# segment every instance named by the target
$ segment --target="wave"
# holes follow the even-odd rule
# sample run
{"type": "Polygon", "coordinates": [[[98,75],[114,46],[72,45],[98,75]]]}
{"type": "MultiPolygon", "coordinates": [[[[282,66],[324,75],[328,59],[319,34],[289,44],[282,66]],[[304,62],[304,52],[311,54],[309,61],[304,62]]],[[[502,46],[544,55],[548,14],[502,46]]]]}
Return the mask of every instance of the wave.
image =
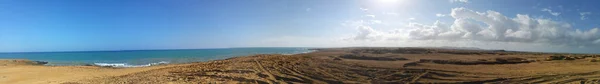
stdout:
{"type": "Polygon", "coordinates": [[[307,53],[316,52],[318,50],[308,50],[310,51],[302,52],[303,53],[307,53]]]}
{"type": "Polygon", "coordinates": [[[94,63],[94,65],[98,66],[113,67],[144,67],[158,65],[167,64],[170,62],[162,61],[161,62],[153,63],[151,63],[143,65],[132,65],[125,63],[94,63]]]}
{"type": "Polygon", "coordinates": [[[307,50],[309,51],[300,52],[302,51],[297,51],[294,53],[285,53],[282,55],[291,55],[302,54],[309,53],[317,51],[318,50],[307,50]]]}

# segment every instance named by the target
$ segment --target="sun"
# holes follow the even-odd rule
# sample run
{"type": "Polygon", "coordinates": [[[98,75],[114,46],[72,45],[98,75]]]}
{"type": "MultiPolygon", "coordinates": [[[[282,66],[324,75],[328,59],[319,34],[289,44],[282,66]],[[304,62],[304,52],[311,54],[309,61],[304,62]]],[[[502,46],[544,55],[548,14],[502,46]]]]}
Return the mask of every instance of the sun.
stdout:
{"type": "Polygon", "coordinates": [[[400,5],[406,2],[408,0],[374,0],[372,1],[378,4],[376,5],[400,5]]]}
{"type": "Polygon", "coordinates": [[[397,0],[379,0],[380,2],[389,3],[394,3],[399,1],[397,0]]]}
{"type": "Polygon", "coordinates": [[[413,1],[407,0],[363,0],[365,1],[364,3],[367,8],[375,10],[381,10],[392,11],[396,11],[398,9],[408,7],[412,4],[409,3],[413,1]]]}
{"type": "Polygon", "coordinates": [[[371,5],[373,5],[383,7],[395,7],[403,5],[405,5],[405,4],[407,0],[373,0],[371,1],[375,3],[371,5]]]}

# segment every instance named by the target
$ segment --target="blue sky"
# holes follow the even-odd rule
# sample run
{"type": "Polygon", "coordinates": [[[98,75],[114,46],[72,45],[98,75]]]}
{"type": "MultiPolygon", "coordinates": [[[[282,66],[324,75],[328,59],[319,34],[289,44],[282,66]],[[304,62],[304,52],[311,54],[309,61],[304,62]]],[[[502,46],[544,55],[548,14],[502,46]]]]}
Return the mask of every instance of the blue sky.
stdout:
{"type": "Polygon", "coordinates": [[[459,0],[173,0],[23,0],[0,0],[0,52],[23,52],[68,51],[118,50],[155,49],[225,48],[230,47],[342,47],[365,46],[414,47],[446,46],[469,47],[478,47],[488,49],[501,49],[531,51],[593,53],[598,51],[600,40],[600,32],[596,33],[594,29],[600,26],[598,1],[588,0],[459,0]],[[505,20],[489,20],[494,17],[509,18],[505,20]],[[517,14],[523,15],[520,21],[517,14]]]}

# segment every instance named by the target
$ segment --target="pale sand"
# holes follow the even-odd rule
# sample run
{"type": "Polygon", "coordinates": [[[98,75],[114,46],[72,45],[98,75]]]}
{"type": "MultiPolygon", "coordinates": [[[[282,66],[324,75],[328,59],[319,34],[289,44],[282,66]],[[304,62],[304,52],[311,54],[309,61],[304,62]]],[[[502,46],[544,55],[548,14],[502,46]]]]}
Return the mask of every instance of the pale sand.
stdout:
{"type": "Polygon", "coordinates": [[[50,66],[36,65],[27,60],[10,60],[6,59],[4,60],[0,60],[0,84],[57,84],[66,82],[98,78],[104,77],[117,76],[154,69],[161,68],[167,66],[159,66],[136,68],[106,68],[91,66],[50,66]]]}

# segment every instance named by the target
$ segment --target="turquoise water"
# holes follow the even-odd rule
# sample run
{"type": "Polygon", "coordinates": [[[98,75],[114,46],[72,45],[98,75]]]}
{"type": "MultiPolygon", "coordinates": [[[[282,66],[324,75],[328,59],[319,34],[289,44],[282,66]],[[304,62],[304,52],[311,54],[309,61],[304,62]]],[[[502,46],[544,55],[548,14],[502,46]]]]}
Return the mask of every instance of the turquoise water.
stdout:
{"type": "Polygon", "coordinates": [[[121,51],[100,51],[78,52],[49,52],[27,53],[0,53],[0,59],[25,59],[37,61],[43,61],[50,62],[46,65],[79,65],[92,64],[102,66],[127,67],[139,67],[170,63],[178,63],[197,62],[230,58],[231,57],[245,56],[257,54],[294,54],[310,52],[307,48],[224,48],[222,49],[197,49],[175,50],[143,50],[121,51]]]}

